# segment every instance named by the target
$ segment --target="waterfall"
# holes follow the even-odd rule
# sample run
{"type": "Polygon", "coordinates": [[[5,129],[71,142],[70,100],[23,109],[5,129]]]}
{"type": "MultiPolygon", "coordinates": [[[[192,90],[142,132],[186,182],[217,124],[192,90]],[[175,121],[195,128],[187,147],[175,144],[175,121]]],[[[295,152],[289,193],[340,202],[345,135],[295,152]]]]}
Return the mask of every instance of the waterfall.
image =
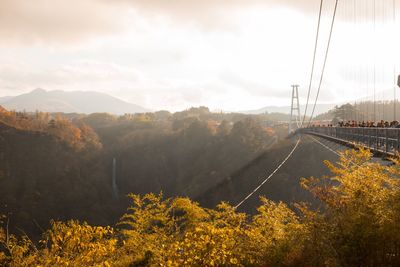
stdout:
{"type": "Polygon", "coordinates": [[[114,156],[113,160],[113,164],[112,177],[112,183],[113,197],[116,199],[118,199],[118,194],[119,196],[118,191],[117,183],[116,168],[116,159],[114,156]]]}

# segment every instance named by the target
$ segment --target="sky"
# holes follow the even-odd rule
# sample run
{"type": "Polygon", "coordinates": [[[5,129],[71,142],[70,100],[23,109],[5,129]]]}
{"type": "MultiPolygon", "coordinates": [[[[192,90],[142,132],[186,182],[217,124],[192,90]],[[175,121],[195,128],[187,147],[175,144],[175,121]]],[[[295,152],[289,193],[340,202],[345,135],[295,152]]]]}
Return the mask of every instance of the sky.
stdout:
{"type": "MultiPolygon", "coordinates": [[[[194,106],[207,106],[213,110],[235,111],[256,109],[266,106],[290,106],[291,84],[300,84],[300,102],[304,105],[308,88],[320,0],[34,0],[0,0],[0,96],[18,95],[40,87],[46,90],[85,91],[103,92],[133,103],[155,110],[181,110],[194,106]]],[[[350,101],[372,99],[374,89],[376,98],[391,99],[395,93],[394,76],[400,69],[400,54],[395,47],[400,47],[399,0],[351,0],[340,1],[325,75],[318,103],[339,103],[350,101]]],[[[334,4],[334,0],[325,0],[316,66],[316,75],[311,96],[315,97],[334,4]]]]}

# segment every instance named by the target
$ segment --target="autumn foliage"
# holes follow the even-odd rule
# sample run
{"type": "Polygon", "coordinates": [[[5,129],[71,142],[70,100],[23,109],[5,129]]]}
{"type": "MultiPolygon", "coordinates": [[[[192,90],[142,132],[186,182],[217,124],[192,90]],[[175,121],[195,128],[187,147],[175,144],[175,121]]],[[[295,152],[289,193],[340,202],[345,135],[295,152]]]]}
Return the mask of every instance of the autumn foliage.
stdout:
{"type": "Polygon", "coordinates": [[[33,115],[22,112],[8,111],[4,109],[0,111],[0,122],[6,125],[13,127],[17,129],[49,134],[69,145],[71,147],[77,150],[100,149],[102,145],[99,138],[93,129],[84,123],[83,122],[75,123],[60,114],[52,115],[48,113],[38,111],[33,115]]]}
{"type": "Polygon", "coordinates": [[[386,166],[371,162],[370,152],[361,149],[360,151],[345,151],[337,164],[326,163],[333,175],[329,177],[303,179],[302,185],[314,195],[321,203],[319,208],[311,207],[306,203],[297,203],[290,207],[282,203],[275,203],[263,197],[257,214],[250,216],[239,212],[227,203],[222,203],[214,209],[204,209],[188,198],[164,198],[162,194],[130,195],[131,205],[116,227],[105,227],[93,226],[75,221],[51,223],[51,228],[43,234],[42,240],[36,244],[26,236],[20,238],[7,234],[7,228],[0,229],[0,264],[8,266],[396,266],[400,264],[400,192],[398,176],[400,175],[399,160],[393,160],[394,165],[386,166]]]}

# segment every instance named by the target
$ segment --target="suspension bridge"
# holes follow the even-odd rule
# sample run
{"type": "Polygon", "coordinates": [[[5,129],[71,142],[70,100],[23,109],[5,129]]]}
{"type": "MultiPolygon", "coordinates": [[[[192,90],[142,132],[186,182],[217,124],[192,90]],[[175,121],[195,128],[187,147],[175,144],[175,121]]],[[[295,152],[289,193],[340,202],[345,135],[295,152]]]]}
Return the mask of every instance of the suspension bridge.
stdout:
{"type": "MultiPolygon", "coordinates": [[[[321,12],[325,2],[321,0],[314,53],[306,107],[302,121],[298,112],[298,117],[293,117],[293,110],[299,109],[293,100],[298,98],[297,88],[292,93],[292,114],[289,128],[291,132],[291,124],[296,120],[297,128],[296,133],[314,135],[350,147],[363,147],[380,156],[394,156],[400,151],[400,125],[397,119],[398,108],[396,96],[396,92],[400,86],[400,76],[396,72],[396,49],[391,49],[389,45],[377,45],[378,39],[382,37],[381,32],[389,31],[384,42],[394,45],[396,44],[396,32],[400,32],[396,27],[396,0],[369,0],[335,1],[335,3],[329,37],[317,93],[307,126],[304,127],[315,70],[316,53],[318,46],[321,21],[321,12]],[[350,112],[338,110],[339,116],[343,123],[333,122],[327,125],[313,122],[316,103],[322,87],[325,70],[336,17],[338,16],[338,6],[341,2],[342,19],[348,23],[355,39],[360,36],[358,32],[361,28],[370,28],[368,41],[370,51],[364,56],[373,58],[364,62],[365,66],[359,70],[355,70],[345,64],[344,68],[346,77],[353,81],[353,87],[357,82],[358,89],[365,92],[366,96],[359,101],[355,100],[353,105],[349,104],[350,112]],[[382,60],[388,53],[382,49],[389,49],[393,59],[391,67],[390,60],[382,60]],[[388,101],[387,94],[391,87],[393,91],[392,101],[388,101]],[[368,94],[372,88],[372,94],[368,94]]],[[[352,59],[342,58],[345,63],[352,59]]],[[[350,45],[354,40],[345,40],[350,45]]],[[[352,51],[355,55],[358,51],[352,51]]],[[[342,92],[344,96],[347,92],[342,92]]]]}
{"type": "Polygon", "coordinates": [[[396,58],[397,53],[396,44],[400,35],[400,30],[397,25],[397,0],[320,0],[314,47],[311,68],[304,113],[301,115],[299,100],[299,85],[292,85],[291,116],[289,123],[289,135],[296,140],[291,151],[270,174],[235,206],[235,210],[250,198],[266,183],[272,178],[289,159],[296,156],[296,151],[305,135],[309,136],[322,147],[340,156],[340,154],[317,139],[321,138],[350,147],[362,147],[368,149],[376,155],[385,157],[396,156],[400,151],[400,124],[397,120],[399,109],[396,91],[400,88],[400,77],[397,72],[396,63],[400,58],[396,58]],[[334,121],[325,125],[317,124],[316,108],[321,93],[324,89],[326,72],[331,52],[342,61],[342,78],[337,80],[352,81],[339,87],[336,91],[343,96],[349,96],[354,89],[356,100],[347,99],[346,102],[353,103],[351,112],[344,112],[334,121]],[[334,46],[335,36],[341,35],[342,44],[334,46]],[[328,21],[325,34],[326,40],[323,40],[324,32],[323,21],[328,21]],[[339,19],[345,27],[340,28],[341,32],[336,28],[339,19]],[[317,69],[319,58],[321,62],[321,68],[317,69]],[[350,123],[338,123],[338,119],[350,123]],[[315,97],[312,103],[313,88],[315,97]],[[348,52],[343,56],[343,50],[348,52]],[[384,123],[391,119],[391,123],[384,123]],[[326,43],[321,47],[322,41],[326,43]]]}

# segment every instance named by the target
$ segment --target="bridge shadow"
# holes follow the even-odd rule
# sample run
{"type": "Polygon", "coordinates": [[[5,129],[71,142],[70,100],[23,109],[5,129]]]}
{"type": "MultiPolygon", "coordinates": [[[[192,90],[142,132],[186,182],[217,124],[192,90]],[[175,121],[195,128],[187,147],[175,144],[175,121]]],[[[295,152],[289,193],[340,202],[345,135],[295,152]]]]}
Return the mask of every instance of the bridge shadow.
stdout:
{"type": "MultiPolygon", "coordinates": [[[[302,177],[318,177],[331,174],[323,162],[325,159],[334,162],[338,161],[338,156],[322,147],[308,138],[303,138],[301,143],[293,155],[279,171],[251,197],[241,206],[239,210],[249,213],[254,213],[259,205],[259,196],[264,196],[274,201],[280,201],[290,204],[296,202],[306,201],[316,205],[317,203],[313,196],[299,185],[302,177]]],[[[235,205],[251,192],[276,168],[292,149],[297,138],[293,137],[276,145],[271,149],[261,155],[253,161],[232,174],[217,185],[196,198],[196,200],[203,206],[212,208],[222,201],[228,202],[232,205],[235,205]]]]}

